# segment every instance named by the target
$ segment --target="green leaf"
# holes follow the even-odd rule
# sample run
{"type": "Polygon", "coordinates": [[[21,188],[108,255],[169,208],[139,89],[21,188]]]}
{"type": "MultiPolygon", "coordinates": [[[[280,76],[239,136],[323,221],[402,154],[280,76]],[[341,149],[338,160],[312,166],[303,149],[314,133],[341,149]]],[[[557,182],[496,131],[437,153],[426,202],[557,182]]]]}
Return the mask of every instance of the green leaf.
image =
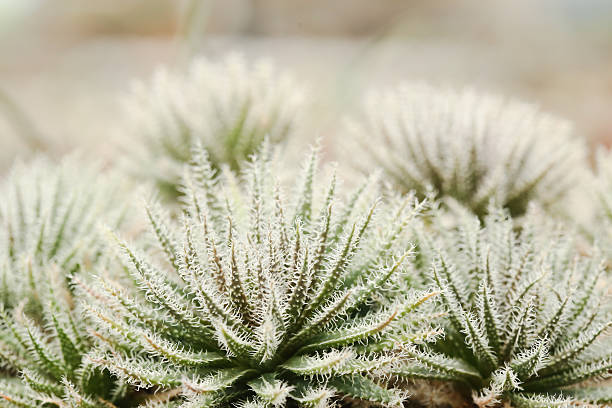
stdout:
{"type": "Polygon", "coordinates": [[[334,350],[315,356],[299,356],[293,357],[282,364],[282,367],[296,374],[304,376],[329,375],[333,374],[339,370],[350,360],[354,358],[354,352],[350,349],[345,349],[341,350],[334,350]]]}
{"type": "Polygon", "coordinates": [[[30,369],[24,369],[21,374],[23,382],[32,390],[35,392],[46,394],[58,397],[62,397],[64,393],[64,387],[58,384],[59,383],[52,382],[40,377],[34,370],[30,369]]]}
{"type": "Polygon", "coordinates": [[[564,389],[559,391],[559,394],[571,398],[572,400],[591,404],[597,404],[604,406],[612,405],[612,386],[608,385],[600,385],[602,386],[588,387],[583,387],[571,389],[564,389]]]}
{"type": "Polygon", "coordinates": [[[573,405],[568,398],[538,394],[520,393],[509,393],[509,399],[512,403],[512,406],[518,408],[553,408],[555,407],[566,408],[573,405]]]}
{"type": "Polygon", "coordinates": [[[333,378],[329,381],[329,385],[333,387],[340,393],[351,397],[379,403],[386,407],[392,407],[401,408],[405,399],[405,394],[397,390],[389,389],[374,382],[365,376],[357,375],[343,377],[333,378]]]}
{"type": "Polygon", "coordinates": [[[577,358],[603,334],[610,327],[612,327],[612,322],[600,326],[587,332],[583,333],[577,338],[567,342],[564,346],[554,353],[545,364],[543,368],[543,372],[549,372],[559,367],[564,367],[567,365],[572,363],[573,359],[577,358]]]}
{"type": "Polygon", "coordinates": [[[407,355],[413,358],[419,363],[431,370],[454,376],[456,381],[464,381],[480,383],[482,380],[480,372],[459,359],[455,359],[439,354],[419,350],[413,347],[403,350],[407,355]]]}
{"type": "Polygon", "coordinates": [[[25,330],[27,334],[29,342],[29,347],[34,354],[35,358],[41,369],[47,372],[57,380],[63,377],[65,373],[65,368],[60,360],[56,357],[56,353],[50,349],[48,343],[44,340],[40,331],[31,321],[25,321],[25,330]]]}
{"type": "Polygon", "coordinates": [[[308,339],[308,344],[302,347],[298,352],[300,354],[316,350],[340,346],[350,345],[360,340],[365,339],[383,331],[396,317],[399,314],[397,308],[390,311],[376,313],[372,313],[365,318],[347,323],[344,328],[324,334],[308,339]]]}
{"type": "Polygon", "coordinates": [[[298,387],[292,394],[292,398],[300,403],[300,405],[306,408],[329,408],[331,399],[336,395],[336,390],[326,385],[303,385],[298,387]]]}
{"type": "Polygon", "coordinates": [[[137,271],[134,276],[145,291],[161,307],[186,326],[197,331],[205,328],[203,324],[197,316],[192,312],[188,302],[173,286],[165,277],[164,273],[154,268],[132,250],[126,243],[121,241],[115,236],[119,246],[126,255],[131,265],[130,271],[137,271]]]}
{"type": "Polygon", "coordinates": [[[323,330],[338,316],[345,312],[347,304],[351,298],[352,292],[348,291],[345,293],[339,293],[333,298],[329,300],[328,304],[322,307],[321,310],[306,323],[301,330],[286,343],[285,347],[290,349],[293,345],[302,344],[304,339],[306,339],[310,336],[323,330]]]}
{"type": "Polygon", "coordinates": [[[7,407],[28,408],[38,408],[39,404],[37,401],[31,399],[27,394],[25,387],[16,379],[0,379],[0,405],[6,405],[7,407]]]}
{"type": "Polygon", "coordinates": [[[501,352],[501,342],[500,338],[501,324],[495,300],[491,294],[487,282],[485,281],[481,282],[479,297],[477,304],[477,312],[480,320],[484,323],[486,336],[490,347],[493,353],[497,355],[501,352]]]}
{"type": "Polygon", "coordinates": [[[168,388],[175,387],[181,384],[182,378],[188,374],[182,370],[173,369],[166,364],[143,359],[143,358],[126,358],[116,354],[111,358],[99,352],[93,352],[86,357],[86,362],[98,367],[107,369],[121,380],[135,387],[141,387],[146,389],[157,386],[168,388]]]}
{"type": "Polygon", "coordinates": [[[178,252],[178,248],[176,241],[167,225],[167,222],[160,206],[154,202],[149,204],[145,205],[146,214],[150,224],[150,226],[154,233],[157,239],[157,241],[170,263],[178,273],[180,268],[177,257],[178,252]]]}
{"type": "Polygon", "coordinates": [[[467,313],[464,320],[466,338],[466,342],[472,350],[481,367],[481,371],[487,374],[494,370],[498,363],[498,359],[489,345],[485,334],[482,329],[482,325],[478,322],[476,317],[470,313],[467,313]]]}
{"type": "Polygon", "coordinates": [[[612,356],[607,356],[607,358],[598,358],[593,361],[582,363],[578,365],[570,367],[564,370],[555,372],[550,375],[533,379],[525,384],[525,389],[541,391],[547,389],[573,385],[589,379],[608,378],[612,375],[612,356]]]}
{"type": "Polygon", "coordinates": [[[301,188],[296,196],[298,200],[295,206],[295,212],[294,219],[299,219],[305,222],[309,221],[312,213],[313,187],[316,170],[318,166],[318,154],[319,148],[314,146],[311,150],[310,155],[304,166],[302,177],[303,179],[301,188]]]}
{"type": "Polygon", "coordinates": [[[238,368],[232,368],[230,369],[221,369],[216,371],[215,374],[208,376],[202,379],[194,380],[185,380],[184,385],[190,390],[198,394],[213,394],[229,387],[235,382],[249,374],[254,372],[254,370],[246,370],[238,368]]]}
{"type": "MultiPolygon", "coordinates": [[[[72,341],[58,321],[56,314],[59,313],[59,309],[55,308],[55,313],[51,313],[52,317],[53,325],[57,338],[59,341],[61,351],[63,359],[68,371],[76,369],[81,363],[82,354],[77,345],[72,341]]],[[[65,313],[70,313],[66,311],[65,313]]]]}
{"type": "Polygon", "coordinates": [[[315,297],[307,306],[301,317],[306,318],[316,311],[319,306],[333,293],[337,286],[338,281],[347,264],[350,262],[351,256],[351,251],[353,244],[353,239],[355,231],[355,225],[346,236],[341,250],[335,254],[330,261],[330,265],[326,268],[324,280],[316,288],[317,295],[315,297]]]}
{"type": "Polygon", "coordinates": [[[283,406],[291,392],[293,391],[294,387],[288,385],[284,382],[275,378],[275,374],[269,373],[260,376],[248,383],[249,387],[256,393],[258,397],[266,403],[276,407],[283,406]]]}
{"type": "Polygon", "coordinates": [[[396,377],[408,379],[420,379],[436,381],[457,381],[457,376],[453,373],[445,372],[433,370],[423,366],[415,364],[404,364],[396,368],[393,368],[387,372],[388,374],[396,377]]]}
{"type": "Polygon", "coordinates": [[[248,359],[250,355],[256,354],[257,346],[243,335],[235,331],[234,329],[227,326],[222,322],[219,321],[215,323],[217,329],[216,333],[219,343],[222,344],[229,356],[233,356],[244,359],[248,359]]]}
{"type": "Polygon", "coordinates": [[[529,349],[526,350],[511,360],[510,365],[512,369],[516,373],[520,380],[524,381],[537,373],[545,362],[548,354],[548,342],[544,339],[540,339],[529,349]]]}

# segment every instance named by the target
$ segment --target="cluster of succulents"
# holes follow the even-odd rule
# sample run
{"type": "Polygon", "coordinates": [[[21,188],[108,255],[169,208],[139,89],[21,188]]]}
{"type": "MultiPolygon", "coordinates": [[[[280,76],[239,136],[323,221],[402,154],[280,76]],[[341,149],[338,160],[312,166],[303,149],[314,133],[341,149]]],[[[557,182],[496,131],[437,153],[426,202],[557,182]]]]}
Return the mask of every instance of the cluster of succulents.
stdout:
{"type": "Polygon", "coordinates": [[[263,63],[249,64],[233,56],[219,63],[197,59],[184,74],[160,71],[151,82],[139,83],[126,108],[132,120],[122,158],[140,166],[139,177],[121,165],[93,166],[82,156],[68,157],[58,163],[44,157],[16,163],[0,184],[0,407],[239,407],[528,407],[603,407],[612,405],[612,309],[609,281],[610,185],[608,156],[600,154],[596,176],[585,159],[586,149],[567,124],[527,105],[467,90],[455,91],[423,85],[403,85],[370,101],[361,117],[349,122],[364,150],[350,158],[366,175],[323,164],[317,147],[305,154],[299,182],[286,182],[297,166],[278,152],[277,146],[297,134],[304,93],[294,80],[263,63]],[[555,211],[580,187],[593,201],[593,224],[578,226],[567,212],[555,211]],[[154,191],[137,205],[130,191],[146,177],[154,191]],[[574,180],[591,177],[587,187],[574,180]],[[349,179],[353,190],[343,186],[340,179],[349,179]]]}

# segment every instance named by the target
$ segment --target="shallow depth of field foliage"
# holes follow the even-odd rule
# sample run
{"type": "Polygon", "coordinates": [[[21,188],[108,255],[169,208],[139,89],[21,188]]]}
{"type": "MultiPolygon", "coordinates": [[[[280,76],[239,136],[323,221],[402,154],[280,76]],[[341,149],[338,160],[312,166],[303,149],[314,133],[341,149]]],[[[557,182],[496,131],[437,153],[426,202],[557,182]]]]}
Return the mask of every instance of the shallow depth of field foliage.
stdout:
{"type": "Polygon", "coordinates": [[[150,80],[137,83],[124,99],[125,116],[116,155],[102,165],[93,165],[87,152],[54,160],[41,151],[35,159],[17,160],[0,182],[0,406],[77,408],[232,407],[459,407],[463,408],[600,407],[612,406],[612,311],[610,277],[612,234],[612,157],[601,148],[591,169],[585,144],[566,122],[538,110],[535,106],[479,92],[405,83],[365,98],[362,110],[338,119],[338,135],[325,140],[326,151],[346,151],[339,166],[323,164],[326,156],[291,142],[317,127],[303,118],[307,107],[303,85],[269,62],[232,55],[217,61],[197,58],[184,72],[161,69],[150,80]]]}
{"type": "Polygon", "coordinates": [[[67,281],[72,274],[86,269],[90,275],[107,257],[106,245],[96,228],[100,220],[114,228],[120,226],[127,210],[119,183],[114,176],[103,174],[99,166],[86,163],[84,158],[75,155],[57,163],[42,157],[25,162],[17,162],[0,186],[0,266],[0,293],[4,306],[12,308],[22,301],[35,302],[43,289],[38,286],[52,267],[60,270],[61,280],[67,281]]]}
{"type": "Polygon", "coordinates": [[[569,123],[545,113],[526,103],[514,101],[468,89],[458,90],[432,87],[424,84],[401,83],[398,87],[369,95],[358,118],[351,121],[349,128],[356,138],[363,154],[357,155],[350,151],[353,162],[359,167],[369,164],[381,167],[390,181],[402,192],[415,191],[423,197],[430,188],[441,198],[450,197],[463,204],[482,218],[490,201],[494,200],[510,211],[513,216],[522,216],[531,200],[550,207],[557,205],[576,184],[585,168],[585,143],[573,134],[569,123]]]}
{"type": "Polygon", "coordinates": [[[211,164],[217,169],[227,166],[233,170],[239,170],[243,162],[252,154],[266,138],[275,143],[282,143],[297,131],[305,109],[305,88],[289,73],[276,68],[272,62],[264,59],[248,62],[238,53],[215,63],[203,58],[195,59],[182,73],[159,69],[149,81],[136,83],[124,99],[126,115],[124,128],[120,136],[126,144],[124,149],[128,166],[145,180],[149,179],[157,182],[162,191],[172,195],[176,194],[183,166],[189,161],[191,148],[194,143],[200,143],[207,149],[211,164]],[[135,143],[142,145],[139,149],[132,149],[135,143]]]}
{"type": "Polygon", "coordinates": [[[111,260],[112,256],[97,227],[100,220],[118,229],[125,215],[124,203],[117,201],[121,193],[116,178],[100,173],[100,167],[89,165],[75,156],[58,163],[42,158],[26,163],[17,163],[2,186],[2,202],[0,206],[0,221],[2,228],[1,266],[0,343],[0,368],[9,378],[0,379],[0,393],[6,401],[19,406],[39,406],[43,403],[81,405],[103,405],[103,401],[114,402],[123,398],[127,388],[113,379],[110,375],[83,361],[83,356],[90,351],[93,345],[72,285],[72,279],[88,280],[90,275],[103,269],[111,260]]]}
{"type": "MultiPolygon", "coordinates": [[[[416,377],[457,382],[457,386],[469,389],[478,405],[484,407],[508,401],[519,407],[543,407],[563,405],[575,400],[584,403],[611,403],[612,387],[593,387],[597,381],[609,378],[612,368],[612,338],[609,330],[612,325],[612,311],[603,283],[604,265],[598,257],[582,258],[577,254],[574,239],[561,229],[546,228],[531,213],[519,232],[516,225],[503,210],[491,210],[484,222],[485,226],[474,216],[463,216],[452,226],[435,215],[429,225],[417,228],[414,239],[418,248],[414,272],[425,282],[430,281],[441,294],[442,304],[448,315],[445,326],[445,338],[430,347],[411,350],[417,362],[416,377]],[[589,388],[571,386],[587,382],[589,388]]],[[[399,374],[408,377],[413,373],[406,372],[399,374]]]]}

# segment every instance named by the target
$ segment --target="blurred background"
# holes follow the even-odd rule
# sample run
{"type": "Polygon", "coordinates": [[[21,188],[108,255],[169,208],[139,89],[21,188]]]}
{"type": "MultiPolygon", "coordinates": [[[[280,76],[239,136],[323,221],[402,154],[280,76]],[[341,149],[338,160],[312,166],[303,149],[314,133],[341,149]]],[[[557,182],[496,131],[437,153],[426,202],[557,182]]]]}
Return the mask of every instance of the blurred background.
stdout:
{"type": "Polygon", "coordinates": [[[334,131],[339,116],[358,101],[359,94],[373,86],[396,83],[401,78],[462,86],[466,84],[535,102],[545,109],[574,121],[579,131],[592,143],[612,143],[612,0],[333,0],[188,0],[116,0],[94,1],[70,0],[0,0],[0,167],[7,165],[13,157],[42,147],[60,152],[78,146],[105,154],[111,134],[121,112],[117,99],[133,79],[147,77],[160,65],[180,66],[196,54],[215,58],[231,51],[241,51],[249,57],[270,57],[317,87],[316,104],[321,117],[313,131],[323,137],[334,131]]]}

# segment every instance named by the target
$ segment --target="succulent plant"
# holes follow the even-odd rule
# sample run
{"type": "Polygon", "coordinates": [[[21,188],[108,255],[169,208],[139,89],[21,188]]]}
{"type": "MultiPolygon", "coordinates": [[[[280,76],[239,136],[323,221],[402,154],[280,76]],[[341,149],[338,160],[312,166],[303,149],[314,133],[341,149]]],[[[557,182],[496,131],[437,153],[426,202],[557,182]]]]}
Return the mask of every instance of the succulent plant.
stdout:
{"type": "Polygon", "coordinates": [[[1,245],[0,249],[1,281],[0,290],[0,366],[6,377],[0,381],[0,404],[23,407],[58,406],[70,405],[76,407],[107,406],[123,397],[126,387],[116,383],[110,375],[91,365],[83,364],[82,357],[90,351],[93,344],[75,301],[70,281],[76,275],[87,275],[92,269],[104,266],[109,258],[95,226],[102,219],[110,225],[118,226],[123,214],[117,201],[120,193],[119,186],[107,177],[98,174],[98,167],[85,165],[75,158],[70,158],[57,165],[42,157],[26,164],[17,163],[1,187],[3,200],[0,204],[1,245]]]}
{"type": "Polygon", "coordinates": [[[456,382],[461,390],[472,391],[473,401],[478,407],[500,407],[509,403],[514,407],[609,406],[612,401],[611,387],[590,388],[595,381],[612,376],[612,340],[609,329],[612,324],[612,310],[601,279],[603,268],[597,259],[577,255],[571,238],[566,236],[563,230],[548,227],[529,213],[520,233],[505,211],[495,210],[486,217],[484,228],[474,215],[461,218],[453,228],[443,218],[434,216],[429,225],[415,229],[418,252],[415,273],[432,282],[441,293],[440,297],[448,315],[445,326],[445,337],[434,345],[418,348],[411,346],[407,352],[419,362],[396,372],[399,376],[456,382]]]}
{"type": "Polygon", "coordinates": [[[25,407],[55,406],[60,407],[66,406],[87,408],[100,407],[113,407],[115,403],[126,400],[129,396],[127,385],[120,382],[109,373],[84,360],[84,356],[91,352],[94,344],[88,329],[87,322],[83,320],[80,308],[75,307],[75,297],[63,282],[64,278],[58,269],[53,269],[45,279],[38,279],[39,295],[37,301],[43,306],[39,317],[25,312],[23,306],[8,310],[0,308],[0,366],[7,372],[3,379],[0,374],[0,406],[25,407]]]}
{"type": "Polygon", "coordinates": [[[349,128],[357,138],[362,151],[360,155],[351,154],[351,160],[359,166],[369,169],[377,165],[385,170],[387,178],[399,189],[405,191],[415,190],[420,196],[425,196],[430,188],[442,199],[449,197],[459,202],[481,217],[485,214],[490,201],[508,209],[512,216],[523,215],[529,202],[534,200],[545,206],[557,205],[576,182],[578,175],[585,170],[585,143],[574,136],[568,123],[540,111],[528,104],[479,93],[471,89],[458,90],[440,89],[424,84],[401,83],[397,88],[373,94],[368,98],[359,120],[352,121],[349,128]]]}
{"type": "Polygon", "coordinates": [[[159,207],[152,203],[147,209],[152,231],[158,240],[161,256],[146,255],[118,238],[135,289],[125,283],[102,280],[84,306],[97,323],[101,349],[87,358],[135,387],[148,389],[182,406],[279,407],[283,406],[332,407],[337,395],[400,407],[404,393],[387,387],[383,367],[399,363],[404,356],[394,348],[397,343],[432,340],[440,332],[430,326],[428,304],[420,306],[435,294],[427,291],[418,292],[406,287],[399,275],[411,248],[400,245],[399,236],[422,207],[410,197],[395,204],[364,207],[365,187],[344,201],[337,198],[335,176],[326,191],[317,188],[317,153],[313,153],[305,167],[304,180],[291,205],[286,205],[264,152],[254,159],[244,173],[244,182],[229,189],[226,181],[219,183],[204,150],[197,149],[183,181],[185,202],[182,228],[173,227],[159,207]]]}
{"type": "Polygon", "coordinates": [[[17,162],[0,186],[0,282],[0,300],[6,308],[15,306],[25,298],[34,303],[39,296],[38,284],[40,277],[45,275],[44,269],[55,267],[59,269],[68,283],[68,277],[79,269],[91,270],[98,262],[103,260],[105,241],[101,240],[95,225],[102,220],[107,224],[117,226],[123,221],[126,206],[119,201],[122,187],[109,176],[101,175],[97,165],[87,165],[77,156],[70,156],[58,164],[41,156],[27,163],[17,162]]]}
{"type": "Polygon", "coordinates": [[[231,54],[217,63],[204,58],[193,60],[186,73],[172,72],[165,69],[158,70],[150,81],[137,83],[125,101],[127,116],[126,126],[122,135],[128,142],[127,150],[130,162],[140,161],[139,171],[147,178],[156,180],[164,190],[176,195],[183,167],[190,159],[190,148],[196,142],[201,143],[208,151],[211,164],[216,168],[226,165],[233,170],[239,170],[242,165],[266,138],[273,143],[282,142],[297,130],[304,106],[305,92],[289,73],[280,71],[268,60],[258,60],[248,64],[240,55],[231,54]],[[143,149],[134,149],[134,143],[138,143],[143,149]]]}

